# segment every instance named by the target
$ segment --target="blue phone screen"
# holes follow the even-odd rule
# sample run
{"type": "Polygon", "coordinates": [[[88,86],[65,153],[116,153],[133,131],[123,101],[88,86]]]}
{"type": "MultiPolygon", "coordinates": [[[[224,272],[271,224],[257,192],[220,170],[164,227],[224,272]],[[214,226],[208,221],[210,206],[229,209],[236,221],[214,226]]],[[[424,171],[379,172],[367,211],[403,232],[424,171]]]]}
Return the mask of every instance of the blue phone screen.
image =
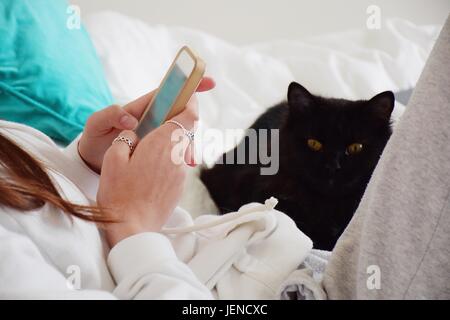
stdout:
{"type": "Polygon", "coordinates": [[[151,131],[160,126],[165,119],[172,106],[183,87],[187,78],[187,76],[176,63],[167,77],[165,82],[163,83],[149,110],[136,131],[137,135],[141,138],[151,131]]]}

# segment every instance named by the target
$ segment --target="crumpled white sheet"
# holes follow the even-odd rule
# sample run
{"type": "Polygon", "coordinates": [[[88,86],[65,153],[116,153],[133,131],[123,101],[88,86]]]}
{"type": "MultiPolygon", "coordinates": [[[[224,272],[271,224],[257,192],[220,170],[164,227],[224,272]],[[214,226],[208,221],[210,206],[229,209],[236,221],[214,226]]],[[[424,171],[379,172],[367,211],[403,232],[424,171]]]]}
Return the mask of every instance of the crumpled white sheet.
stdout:
{"type": "MultiPolygon", "coordinates": [[[[365,29],[327,35],[296,41],[278,41],[238,47],[204,32],[181,27],[151,26],[140,21],[114,12],[102,12],[89,17],[85,22],[104,67],[113,95],[118,103],[123,104],[157,87],[178,49],[185,43],[194,49],[207,63],[207,74],[213,76],[217,83],[216,89],[210,92],[199,94],[200,112],[201,121],[197,136],[206,128],[246,128],[269,107],[285,98],[288,85],[294,79],[307,87],[311,92],[328,96],[356,99],[368,98],[384,90],[400,90],[414,87],[439,31],[440,26],[417,26],[407,21],[396,19],[385,21],[380,30],[365,29]]],[[[197,176],[198,170],[191,170],[181,205],[194,215],[216,212],[215,207],[197,176]]],[[[215,150],[215,156],[210,157],[207,164],[211,164],[221,153],[234,147],[233,141],[215,150]]],[[[393,118],[398,118],[404,109],[401,105],[396,105],[393,118]]]]}

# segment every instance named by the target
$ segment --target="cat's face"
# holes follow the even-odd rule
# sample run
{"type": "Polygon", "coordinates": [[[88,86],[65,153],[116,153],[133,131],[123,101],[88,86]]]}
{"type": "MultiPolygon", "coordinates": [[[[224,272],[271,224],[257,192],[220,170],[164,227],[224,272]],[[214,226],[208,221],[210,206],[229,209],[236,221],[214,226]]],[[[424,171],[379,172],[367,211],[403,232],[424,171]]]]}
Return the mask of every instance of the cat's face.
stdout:
{"type": "Polygon", "coordinates": [[[394,97],[392,92],[384,92],[367,101],[352,101],[340,99],[329,99],[311,95],[306,89],[296,83],[291,83],[288,94],[289,116],[284,130],[285,136],[281,139],[288,139],[287,148],[287,153],[292,161],[292,166],[299,166],[294,169],[301,178],[313,188],[322,193],[340,195],[349,193],[356,189],[365,188],[368,179],[372,173],[391,133],[390,118],[394,105],[394,97]]]}

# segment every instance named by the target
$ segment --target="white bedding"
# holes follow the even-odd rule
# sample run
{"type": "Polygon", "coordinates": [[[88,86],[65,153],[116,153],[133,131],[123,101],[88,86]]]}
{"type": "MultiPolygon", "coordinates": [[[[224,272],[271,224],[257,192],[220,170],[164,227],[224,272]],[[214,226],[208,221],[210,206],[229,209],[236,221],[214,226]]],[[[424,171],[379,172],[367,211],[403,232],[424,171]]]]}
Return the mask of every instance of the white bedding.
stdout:
{"type": "MultiPolygon", "coordinates": [[[[280,41],[256,44],[243,47],[236,46],[203,32],[182,27],[150,26],[140,21],[112,12],[103,12],[89,17],[85,23],[104,66],[107,78],[117,103],[123,104],[157,87],[165,72],[178,49],[185,44],[193,48],[207,63],[207,74],[215,78],[218,87],[210,93],[199,94],[201,124],[199,135],[204,128],[246,128],[267,108],[285,98],[288,84],[294,79],[316,94],[353,99],[369,98],[373,95],[384,90],[397,91],[414,87],[439,31],[440,26],[416,26],[404,20],[387,20],[380,30],[369,30],[365,29],[321,36],[299,41],[280,41]]],[[[195,215],[216,210],[193,170],[181,205],[195,215]]],[[[216,150],[215,157],[235,146],[230,143],[216,150]]],[[[402,113],[403,107],[397,104],[394,118],[402,113]]]]}

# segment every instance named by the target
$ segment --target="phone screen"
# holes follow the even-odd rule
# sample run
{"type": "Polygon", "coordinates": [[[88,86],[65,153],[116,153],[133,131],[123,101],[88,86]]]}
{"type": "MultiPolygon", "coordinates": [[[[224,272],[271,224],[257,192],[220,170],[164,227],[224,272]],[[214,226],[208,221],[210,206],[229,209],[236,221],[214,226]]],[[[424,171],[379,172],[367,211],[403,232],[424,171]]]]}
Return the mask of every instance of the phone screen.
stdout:
{"type": "Polygon", "coordinates": [[[184,51],[182,51],[172,68],[169,72],[165,80],[161,85],[159,91],[152,101],[147,113],[145,114],[136,131],[137,135],[141,138],[162,124],[172,107],[178,95],[183,88],[186,81],[188,79],[194,68],[194,60],[184,51]]]}

